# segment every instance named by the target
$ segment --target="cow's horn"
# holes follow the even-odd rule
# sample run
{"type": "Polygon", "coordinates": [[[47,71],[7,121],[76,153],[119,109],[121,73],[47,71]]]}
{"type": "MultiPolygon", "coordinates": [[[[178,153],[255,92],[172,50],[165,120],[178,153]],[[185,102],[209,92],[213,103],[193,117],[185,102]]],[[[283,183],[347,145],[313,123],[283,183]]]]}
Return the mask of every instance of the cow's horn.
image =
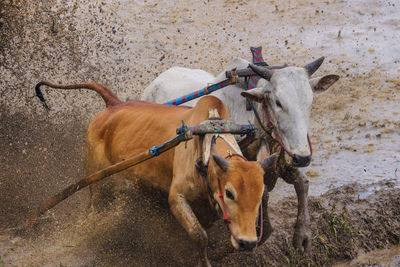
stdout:
{"type": "Polygon", "coordinates": [[[249,67],[258,75],[263,78],[267,80],[270,80],[272,76],[273,72],[273,70],[264,67],[260,67],[252,64],[249,64],[249,67]]]}
{"type": "Polygon", "coordinates": [[[310,63],[303,67],[307,70],[307,71],[310,77],[319,67],[320,67],[324,60],[324,57],[321,57],[316,60],[310,63]]]}
{"type": "Polygon", "coordinates": [[[218,166],[225,172],[228,170],[230,162],[226,159],[217,155],[213,154],[213,157],[218,166]]]}

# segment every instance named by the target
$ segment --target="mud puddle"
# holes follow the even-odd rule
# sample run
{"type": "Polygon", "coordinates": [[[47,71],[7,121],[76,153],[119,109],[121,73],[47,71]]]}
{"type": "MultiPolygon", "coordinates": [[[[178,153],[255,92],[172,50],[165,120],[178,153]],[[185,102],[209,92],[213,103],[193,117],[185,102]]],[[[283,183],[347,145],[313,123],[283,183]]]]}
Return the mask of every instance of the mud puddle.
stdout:
{"type": "Polygon", "coordinates": [[[389,249],[379,249],[374,251],[370,253],[361,253],[356,259],[339,263],[332,265],[335,267],[353,267],[362,265],[363,266],[367,265],[368,266],[380,266],[391,267],[400,266],[400,247],[397,246],[389,249]]]}

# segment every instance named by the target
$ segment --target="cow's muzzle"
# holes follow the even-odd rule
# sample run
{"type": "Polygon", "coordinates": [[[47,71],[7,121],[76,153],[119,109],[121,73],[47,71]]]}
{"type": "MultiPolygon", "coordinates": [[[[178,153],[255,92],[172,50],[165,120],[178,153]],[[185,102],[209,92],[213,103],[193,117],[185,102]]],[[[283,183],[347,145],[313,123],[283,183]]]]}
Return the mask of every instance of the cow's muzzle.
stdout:
{"type": "Polygon", "coordinates": [[[247,250],[251,251],[252,250],[256,247],[257,243],[257,241],[248,241],[241,239],[240,238],[238,244],[239,246],[239,250],[247,250]]]}
{"type": "Polygon", "coordinates": [[[297,154],[294,154],[292,158],[292,163],[294,167],[305,167],[309,165],[311,160],[311,155],[306,156],[302,156],[297,154]]]}

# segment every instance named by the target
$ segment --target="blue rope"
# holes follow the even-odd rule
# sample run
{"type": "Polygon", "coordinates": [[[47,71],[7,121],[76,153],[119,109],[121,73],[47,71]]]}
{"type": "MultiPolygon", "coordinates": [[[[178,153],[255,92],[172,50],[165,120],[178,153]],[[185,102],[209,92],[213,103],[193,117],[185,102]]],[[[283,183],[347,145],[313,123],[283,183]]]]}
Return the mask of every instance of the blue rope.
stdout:
{"type": "Polygon", "coordinates": [[[178,135],[172,139],[158,146],[153,146],[153,147],[149,149],[149,154],[153,156],[159,156],[160,154],[159,150],[166,146],[168,144],[178,139],[181,139],[182,142],[182,136],[184,140],[185,139],[184,137],[187,132],[189,131],[189,127],[187,127],[184,123],[184,121],[182,121],[182,126],[181,126],[177,129],[177,133],[178,135]]]}

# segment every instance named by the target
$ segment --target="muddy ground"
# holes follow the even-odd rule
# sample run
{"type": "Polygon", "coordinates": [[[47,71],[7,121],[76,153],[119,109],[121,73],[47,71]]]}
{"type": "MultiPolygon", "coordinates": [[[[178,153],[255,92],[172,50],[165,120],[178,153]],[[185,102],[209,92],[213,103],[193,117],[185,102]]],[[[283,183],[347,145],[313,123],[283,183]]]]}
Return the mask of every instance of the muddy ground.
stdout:
{"type": "Polygon", "coordinates": [[[231,247],[225,226],[219,220],[208,230],[210,259],[214,266],[316,265],[399,266],[400,208],[400,126],[399,113],[400,66],[399,5],[396,1],[198,1],[95,1],[10,1],[0,1],[0,152],[0,266],[154,266],[193,265],[192,245],[186,234],[169,212],[166,194],[126,181],[117,181],[114,188],[105,190],[104,208],[95,212],[88,208],[88,190],[83,190],[48,212],[33,230],[17,230],[33,209],[48,197],[83,177],[83,148],[86,129],[91,118],[105,106],[100,98],[85,90],[73,92],[44,92],[52,109],[47,113],[37,100],[32,98],[34,85],[43,78],[62,83],[94,81],[106,84],[123,100],[137,98],[144,88],[161,72],[173,66],[201,68],[216,74],[234,57],[250,58],[249,46],[263,45],[265,59],[271,64],[287,63],[301,65],[322,55],[327,57],[317,75],[337,73],[342,77],[328,92],[315,96],[312,114],[311,133],[314,152],[312,164],[306,170],[310,180],[310,207],[314,247],[308,256],[293,250],[291,243],[296,212],[296,202],[293,188],[280,181],[271,196],[270,215],[274,231],[269,240],[252,253],[237,253],[231,247]]]}

